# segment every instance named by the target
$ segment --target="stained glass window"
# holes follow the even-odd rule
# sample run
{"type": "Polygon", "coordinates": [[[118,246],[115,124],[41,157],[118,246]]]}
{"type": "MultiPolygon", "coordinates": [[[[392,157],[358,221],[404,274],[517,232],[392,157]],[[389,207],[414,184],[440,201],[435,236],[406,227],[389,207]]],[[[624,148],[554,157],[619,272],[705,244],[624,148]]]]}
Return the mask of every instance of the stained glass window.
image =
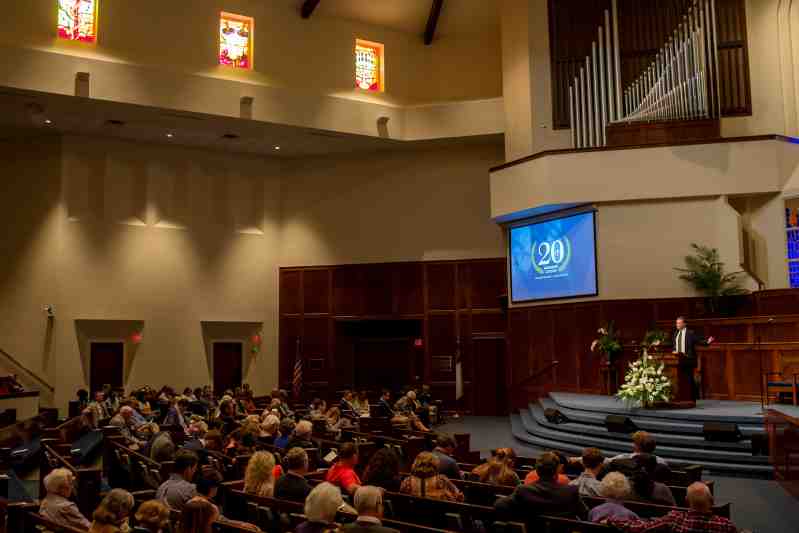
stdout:
{"type": "Polygon", "coordinates": [[[97,34],[97,18],[98,4],[99,0],[58,0],[58,33],[59,37],[65,39],[92,43],[96,42],[97,34]]]}
{"type": "Polygon", "coordinates": [[[357,39],[355,47],[355,81],[356,87],[364,90],[380,92],[384,90],[384,48],[382,44],[357,39]]]}
{"type": "Polygon", "coordinates": [[[219,36],[220,40],[219,53],[219,64],[244,69],[251,69],[253,62],[253,40],[254,22],[253,18],[222,12],[220,19],[220,27],[219,36]]]}

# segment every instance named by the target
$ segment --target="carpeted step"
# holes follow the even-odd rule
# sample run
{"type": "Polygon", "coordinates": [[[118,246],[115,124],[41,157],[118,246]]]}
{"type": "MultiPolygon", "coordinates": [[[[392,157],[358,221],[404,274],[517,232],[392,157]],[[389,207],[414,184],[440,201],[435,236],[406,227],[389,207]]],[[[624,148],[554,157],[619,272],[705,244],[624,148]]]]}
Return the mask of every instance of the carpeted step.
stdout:
{"type": "MultiPolygon", "coordinates": [[[[546,434],[542,428],[534,434],[529,432],[529,427],[535,427],[536,423],[528,410],[522,410],[520,414],[511,416],[512,435],[518,440],[541,448],[557,450],[573,455],[579,455],[585,446],[575,442],[573,436],[567,434],[553,435],[546,434]]],[[[694,458],[681,458],[664,456],[672,466],[679,467],[694,464],[703,464],[709,471],[739,475],[747,475],[761,477],[771,477],[773,471],[771,465],[743,464],[728,460],[718,461],[694,458]]],[[[614,447],[609,448],[599,444],[598,447],[603,454],[611,456],[630,449],[620,450],[614,447]]]]}
{"type": "MultiPolygon", "coordinates": [[[[672,446],[682,448],[693,448],[713,450],[725,450],[751,453],[751,440],[747,439],[737,442],[726,442],[706,441],[702,433],[689,435],[670,432],[661,432],[666,428],[662,427],[658,430],[640,427],[649,432],[655,437],[658,446],[672,446]]],[[[570,418],[568,423],[555,424],[547,420],[544,413],[546,402],[540,402],[536,404],[530,404],[529,408],[532,415],[540,425],[551,429],[564,431],[594,437],[600,437],[619,440],[629,447],[630,439],[630,434],[609,432],[604,425],[604,417],[599,423],[591,423],[579,422],[570,418]]],[[[570,416],[566,411],[560,410],[567,418],[570,416]]]]}

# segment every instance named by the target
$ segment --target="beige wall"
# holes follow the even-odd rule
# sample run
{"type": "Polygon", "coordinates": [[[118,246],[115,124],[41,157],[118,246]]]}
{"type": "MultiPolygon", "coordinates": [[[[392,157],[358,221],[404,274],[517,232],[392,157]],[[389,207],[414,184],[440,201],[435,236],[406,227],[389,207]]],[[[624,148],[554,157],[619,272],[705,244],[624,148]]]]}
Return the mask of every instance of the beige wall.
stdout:
{"type": "Polygon", "coordinates": [[[387,154],[358,155],[345,157],[311,159],[298,164],[285,182],[281,266],[365,262],[453,259],[505,256],[500,228],[491,221],[489,205],[488,168],[502,159],[502,147],[493,144],[387,154]]]}
{"type": "MultiPolygon", "coordinates": [[[[55,140],[35,141],[19,152],[17,146],[7,146],[4,161],[13,161],[15,177],[3,179],[3,225],[16,228],[4,245],[0,284],[0,346],[56,386],[56,404],[62,408],[78,387],[88,386],[88,356],[78,341],[77,320],[143,321],[144,340],[134,351],[128,345],[127,387],[169,384],[180,386],[206,384],[212,379],[201,328],[202,321],[262,323],[262,352],[254,359],[245,348],[245,379],[261,392],[277,384],[277,290],[280,165],[238,155],[221,155],[185,149],[67,137],[61,145],[55,140]],[[44,351],[47,322],[42,307],[54,303],[57,312],[49,351],[44,351]]],[[[127,334],[127,329],[90,323],[80,334],[102,338],[127,334]]],[[[225,335],[245,341],[253,327],[216,328],[225,335]]]]}

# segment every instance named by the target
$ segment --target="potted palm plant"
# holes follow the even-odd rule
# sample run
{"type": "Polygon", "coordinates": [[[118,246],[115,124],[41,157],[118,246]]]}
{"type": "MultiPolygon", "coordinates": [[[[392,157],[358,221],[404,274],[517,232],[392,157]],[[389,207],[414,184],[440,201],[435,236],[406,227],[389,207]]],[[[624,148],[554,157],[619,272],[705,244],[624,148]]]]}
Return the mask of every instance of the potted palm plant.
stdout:
{"type": "Polygon", "coordinates": [[[719,254],[717,249],[693,243],[691,246],[694,253],[684,257],[685,268],[674,268],[680,273],[679,278],[689,284],[698,292],[706,296],[708,308],[711,314],[725,314],[734,313],[734,297],[748,292],[742,287],[740,277],[742,271],[726,273],[724,263],[720,261],[719,254]]]}

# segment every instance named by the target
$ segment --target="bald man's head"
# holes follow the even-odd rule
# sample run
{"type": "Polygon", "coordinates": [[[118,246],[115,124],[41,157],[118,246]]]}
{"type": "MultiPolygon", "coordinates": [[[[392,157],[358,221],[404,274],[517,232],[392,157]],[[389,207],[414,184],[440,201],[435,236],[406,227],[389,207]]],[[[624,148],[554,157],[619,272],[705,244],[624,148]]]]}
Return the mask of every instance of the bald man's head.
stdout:
{"type": "Polygon", "coordinates": [[[692,510],[702,512],[709,512],[712,510],[713,502],[713,497],[707,485],[701,482],[694,482],[687,488],[686,499],[688,505],[692,510]]]}

